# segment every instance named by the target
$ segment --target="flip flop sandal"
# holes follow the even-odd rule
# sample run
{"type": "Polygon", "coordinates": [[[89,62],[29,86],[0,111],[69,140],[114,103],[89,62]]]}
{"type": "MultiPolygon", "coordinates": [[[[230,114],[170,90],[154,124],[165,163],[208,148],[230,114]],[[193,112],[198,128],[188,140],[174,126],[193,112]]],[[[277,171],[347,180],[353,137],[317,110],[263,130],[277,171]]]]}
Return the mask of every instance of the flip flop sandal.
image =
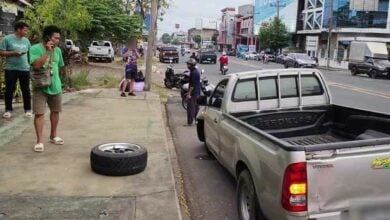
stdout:
{"type": "Polygon", "coordinates": [[[10,119],[12,117],[12,113],[10,112],[6,112],[3,114],[3,118],[10,119]]]}
{"type": "Polygon", "coordinates": [[[50,139],[50,142],[56,145],[63,145],[64,144],[64,140],[62,138],[58,137],[54,137],[53,139],[50,139]]]}
{"type": "Polygon", "coordinates": [[[37,143],[39,144],[35,144],[33,148],[34,151],[37,152],[43,152],[44,150],[44,145],[41,143],[37,143]]]}

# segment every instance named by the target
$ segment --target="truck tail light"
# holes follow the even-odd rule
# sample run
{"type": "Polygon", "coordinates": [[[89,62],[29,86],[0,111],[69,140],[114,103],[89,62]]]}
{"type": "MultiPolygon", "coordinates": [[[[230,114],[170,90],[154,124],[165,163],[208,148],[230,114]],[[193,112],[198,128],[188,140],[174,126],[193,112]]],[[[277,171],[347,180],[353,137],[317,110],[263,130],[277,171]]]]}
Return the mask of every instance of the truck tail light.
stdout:
{"type": "Polygon", "coordinates": [[[285,170],[283,183],[282,190],[282,205],[287,211],[294,212],[298,212],[307,211],[307,180],[306,163],[303,162],[299,163],[290,164],[285,170]]]}

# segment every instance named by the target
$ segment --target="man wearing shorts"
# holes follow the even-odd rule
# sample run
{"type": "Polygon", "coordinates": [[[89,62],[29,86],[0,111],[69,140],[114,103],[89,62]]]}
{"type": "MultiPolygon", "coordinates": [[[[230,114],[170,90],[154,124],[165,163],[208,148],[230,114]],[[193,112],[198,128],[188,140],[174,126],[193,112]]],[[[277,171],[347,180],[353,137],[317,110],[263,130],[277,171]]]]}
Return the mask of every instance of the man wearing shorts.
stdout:
{"type": "Polygon", "coordinates": [[[128,95],[132,96],[136,96],[133,90],[134,88],[135,83],[135,79],[137,75],[138,68],[137,67],[137,59],[141,56],[138,54],[137,47],[137,43],[136,39],[132,39],[129,43],[128,47],[123,50],[122,52],[125,62],[126,60],[125,69],[125,79],[123,82],[121,95],[122,97],[126,97],[125,91],[128,84],[129,82],[130,84],[130,89],[128,95]]]}
{"type": "Polygon", "coordinates": [[[61,93],[62,95],[62,85],[59,74],[59,69],[63,67],[64,65],[61,49],[57,47],[61,39],[59,27],[53,26],[46,26],[43,31],[43,40],[42,42],[32,46],[30,50],[30,63],[33,69],[39,69],[43,68],[51,71],[51,83],[49,87],[43,88],[33,88],[33,112],[35,116],[34,121],[37,141],[33,149],[34,151],[39,152],[44,151],[43,138],[44,116],[46,109],[46,104],[48,104],[50,111],[51,130],[50,135],[50,142],[57,145],[64,145],[64,140],[57,136],[57,129],[59,121],[59,114],[62,110],[61,93]]]}

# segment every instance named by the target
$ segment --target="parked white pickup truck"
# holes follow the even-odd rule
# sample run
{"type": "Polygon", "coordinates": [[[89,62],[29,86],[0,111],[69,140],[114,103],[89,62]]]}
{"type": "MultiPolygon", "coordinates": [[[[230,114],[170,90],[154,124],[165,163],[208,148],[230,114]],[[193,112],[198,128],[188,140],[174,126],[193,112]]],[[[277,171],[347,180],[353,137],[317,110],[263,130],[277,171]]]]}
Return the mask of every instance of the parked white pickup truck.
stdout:
{"type": "Polygon", "coordinates": [[[114,50],[110,41],[92,41],[91,45],[89,48],[88,57],[88,61],[90,62],[100,60],[104,60],[109,62],[113,62],[114,60],[114,50]]]}
{"type": "Polygon", "coordinates": [[[240,219],[273,219],[277,220],[292,219],[314,219],[318,220],[331,219],[389,219],[390,181],[390,115],[386,114],[332,104],[332,99],[322,74],[316,69],[290,69],[286,70],[262,70],[229,75],[217,85],[212,95],[207,100],[204,96],[198,103],[206,106],[199,114],[197,120],[198,137],[225,168],[237,178],[237,202],[240,219]]]}

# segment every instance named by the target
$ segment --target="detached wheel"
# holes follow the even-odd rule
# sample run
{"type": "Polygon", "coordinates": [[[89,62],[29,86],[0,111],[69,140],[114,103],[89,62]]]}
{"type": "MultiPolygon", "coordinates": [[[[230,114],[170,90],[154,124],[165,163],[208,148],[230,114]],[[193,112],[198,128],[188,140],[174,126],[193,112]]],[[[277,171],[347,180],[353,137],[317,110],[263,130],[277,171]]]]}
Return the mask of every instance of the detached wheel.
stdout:
{"type": "Polygon", "coordinates": [[[147,150],[143,147],[139,145],[127,143],[109,143],[96,146],[91,150],[90,159],[91,167],[94,172],[105,175],[112,176],[123,176],[135,174],[142,172],[146,168],[147,162],[147,150]]]}
{"type": "Polygon", "coordinates": [[[237,192],[236,196],[239,215],[239,219],[242,220],[258,220],[265,219],[261,212],[260,208],[258,204],[257,196],[255,190],[252,178],[248,170],[243,170],[239,175],[237,187],[237,192]]]}

